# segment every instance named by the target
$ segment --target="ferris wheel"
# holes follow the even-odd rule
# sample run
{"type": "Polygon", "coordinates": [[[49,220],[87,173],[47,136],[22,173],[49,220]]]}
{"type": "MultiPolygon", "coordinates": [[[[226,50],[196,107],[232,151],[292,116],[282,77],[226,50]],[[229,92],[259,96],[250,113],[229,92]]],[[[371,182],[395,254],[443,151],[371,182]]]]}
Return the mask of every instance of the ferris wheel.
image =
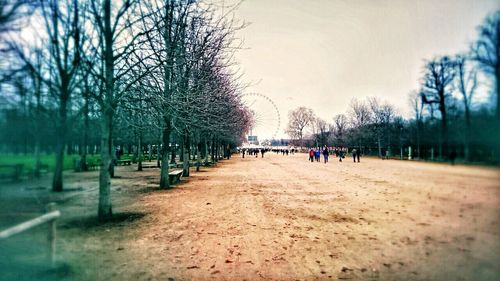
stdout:
{"type": "Polygon", "coordinates": [[[262,94],[256,93],[248,93],[241,96],[244,105],[250,110],[252,117],[252,124],[249,135],[253,136],[257,136],[259,140],[270,140],[276,138],[280,128],[280,113],[275,103],[268,97],[262,94]]]}

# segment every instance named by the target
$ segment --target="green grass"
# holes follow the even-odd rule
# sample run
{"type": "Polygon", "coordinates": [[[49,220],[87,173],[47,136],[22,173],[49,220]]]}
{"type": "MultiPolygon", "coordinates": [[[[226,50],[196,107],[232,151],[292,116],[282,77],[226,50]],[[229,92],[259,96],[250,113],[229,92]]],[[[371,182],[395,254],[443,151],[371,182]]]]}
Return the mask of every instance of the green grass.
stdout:
{"type": "MultiPolygon", "coordinates": [[[[23,155],[25,154],[11,154],[8,153],[4,154],[0,154],[0,165],[8,165],[23,164],[23,175],[27,175],[32,176],[34,172],[36,160],[34,154],[23,155]]],[[[42,165],[48,165],[48,171],[52,173],[55,169],[55,154],[42,154],[40,158],[42,165]]],[[[80,158],[80,156],[76,154],[71,155],[65,155],[64,160],[63,166],[63,170],[74,170],[74,161],[80,158]]],[[[94,155],[87,155],[87,164],[99,166],[100,164],[100,154],[94,155]]],[[[0,178],[10,177],[13,173],[13,169],[4,168],[0,168],[0,178]]],[[[132,154],[123,154],[120,159],[123,160],[132,160],[132,154]]],[[[147,155],[142,155],[142,161],[147,161],[148,159],[147,155]]],[[[156,160],[156,155],[153,156],[152,160],[156,160]]]]}
{"type": "MultiPolygon", "coordinates": [[[[23,164],[23,175],[33,175],[36,161],[35,156],[31,154],[26,155],[22,154],[0,154],[0,165],[6,165],[23,164]]],[[[40,158],[42,164],[48,165],[48,171],[53,172],[55,168],[55,154],[42,154],[40,158]]],[[[73,163],[75,159],[79,159],[81,157],[78,155],[65,155],[63,165],[63,170],[70,170],[74,168],[73,163]]],[[[100,159],[100,155],[87,155],[87,161],[95,163],[100,159]]],[[[12,170],[8,170],[3,167],[0,171],[0,176],[6,176],[10,175],[12,170]]]]}

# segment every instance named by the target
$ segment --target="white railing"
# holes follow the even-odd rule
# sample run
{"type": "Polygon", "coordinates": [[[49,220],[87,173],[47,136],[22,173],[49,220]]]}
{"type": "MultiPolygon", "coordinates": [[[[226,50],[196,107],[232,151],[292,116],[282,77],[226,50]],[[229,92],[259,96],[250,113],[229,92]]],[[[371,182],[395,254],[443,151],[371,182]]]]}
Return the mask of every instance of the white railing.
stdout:
{"type": "Polygon", "coordinates": [[[55,262],[56,242],[56,222],[57,218],[59,218],[61,214],[59,210],[55,210],[55,203],[49,203],[47,206],[47,213],[43,215],[28,221],[22,223],[12,227],[0,232],[0,240],[8,238],[14,235],[18,234],[42,224],[47,223],[49,224],[48,236],[49,248],[49,257],[51,265],[53,266],[55,262]]]}

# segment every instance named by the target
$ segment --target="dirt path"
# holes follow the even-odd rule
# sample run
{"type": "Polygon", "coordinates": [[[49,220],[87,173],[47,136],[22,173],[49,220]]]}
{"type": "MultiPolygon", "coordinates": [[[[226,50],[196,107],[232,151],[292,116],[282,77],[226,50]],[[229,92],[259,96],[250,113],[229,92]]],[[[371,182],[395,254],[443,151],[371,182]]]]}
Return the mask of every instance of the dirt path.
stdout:
{"type": "Polygon", "coordinates": [[[66,236],[61,243],[77,243],[80,247],[66,247],[65,254],[70,264],[80,263],[73,270],[85,279],[114,280],[251,280],[317,280],[340,279],[363,280],[498,280],[500,273],[500,171],[495,169],[372,159],[362,159],[362,163],[353,163],[347,159],[340,164],[334,157],[329,164],[307,162],[305,154],[287,156],[267,154],[264,159],[249,157],[242,159],[237,156],[218,164],[217,168],[193,173],[189,181],[169,191],[151,190],[156,184],[158,170],[154,169],[139,173],[125,166],[120,171],[124,176],[114,182],[116,211],[138,219],[118,222],[102,226],[90,225],[75,227],[70,223],[63,224],[61,230],[66,236]]]}
{"type": "Polygon", "coordinates": [[[464,279],[468,280],[493,279],[500,277],[500,211],[500,175],[499,170],[409,162],[363,159],[362,163],[338,162],[335,158],[328,164],[307,162],[304,155],[285,156],[268,154],[265,158],[234,158],[215,169],[193,174],[189,182],[172,191],[159,191],[148,194],[134,204],[133,209],[150,214],[139,222],[130,240],[124,241],[122,259],[110,272],[124,278],[160,279],[169,277],[188,280],[323,279],[442,279],[464,279]]]}

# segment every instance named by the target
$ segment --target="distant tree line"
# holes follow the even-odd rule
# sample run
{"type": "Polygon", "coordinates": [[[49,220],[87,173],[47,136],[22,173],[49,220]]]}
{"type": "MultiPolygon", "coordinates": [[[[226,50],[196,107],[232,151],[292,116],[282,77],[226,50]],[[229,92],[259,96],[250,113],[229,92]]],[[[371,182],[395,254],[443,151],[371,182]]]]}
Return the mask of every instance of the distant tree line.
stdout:
{"type": "Polygon", "coordinates": [[[53,191],[63,191],[63,162],[66,154],[79,153],[81,169],[86,170],[86,158],[89,153],[100,153],[98,218],[107,221],[112,215],[110,179],[114,174],[115,149],[118,145],[128,152],[135,153],[141,170],[141,154],[147,148],[156,147],[161,170],[159,187],[168,188],[169,160],[174,162],[179,150],[184,164],[184,176],[189,176],[189,160],[196,159],[199,168],[202,161],[217,161],[228,153],[228,148],[239,145],[250,125],[250,113],[239,97],[246,86],[241,83],[232,58],[239,45],[234,32],[245,26],[232,18],[234,6],[226,6],[222,14],[219,6],[207,2],[190,0],[122,1],[100,0],[32,0],[20,1],[0,0],[0,132],[0,148],[1,152],[34,153],[38,160],[42,152],[55,153],[55,170],[52,186],[53,191]]]}
{"type": "Polygon", "coordinates": [[[374,97],[363,100],[353,99],[346,114],[337,114],[330,123],[317,117],[311,109],[300,107],[290,112],[287,132],[297,145],[316,146],[346,146],[359,148],[367,154],[378,155],[378,157],[407,155],[407,148],[412,147],[413,158],[444,160],[457,157],[469,162],[483,162],[498,163],[500,156],[500,100],[499,96],[500,82],[500,10],[487,17],[479,28],[478,39],[472,45],[468,52],[452,56],[439,56],[426,61],[423,70],[420,89],[411,92],[409,96],[410,103],[414,116],[408,119],[401,116],[393,105],[374,97]]]}

